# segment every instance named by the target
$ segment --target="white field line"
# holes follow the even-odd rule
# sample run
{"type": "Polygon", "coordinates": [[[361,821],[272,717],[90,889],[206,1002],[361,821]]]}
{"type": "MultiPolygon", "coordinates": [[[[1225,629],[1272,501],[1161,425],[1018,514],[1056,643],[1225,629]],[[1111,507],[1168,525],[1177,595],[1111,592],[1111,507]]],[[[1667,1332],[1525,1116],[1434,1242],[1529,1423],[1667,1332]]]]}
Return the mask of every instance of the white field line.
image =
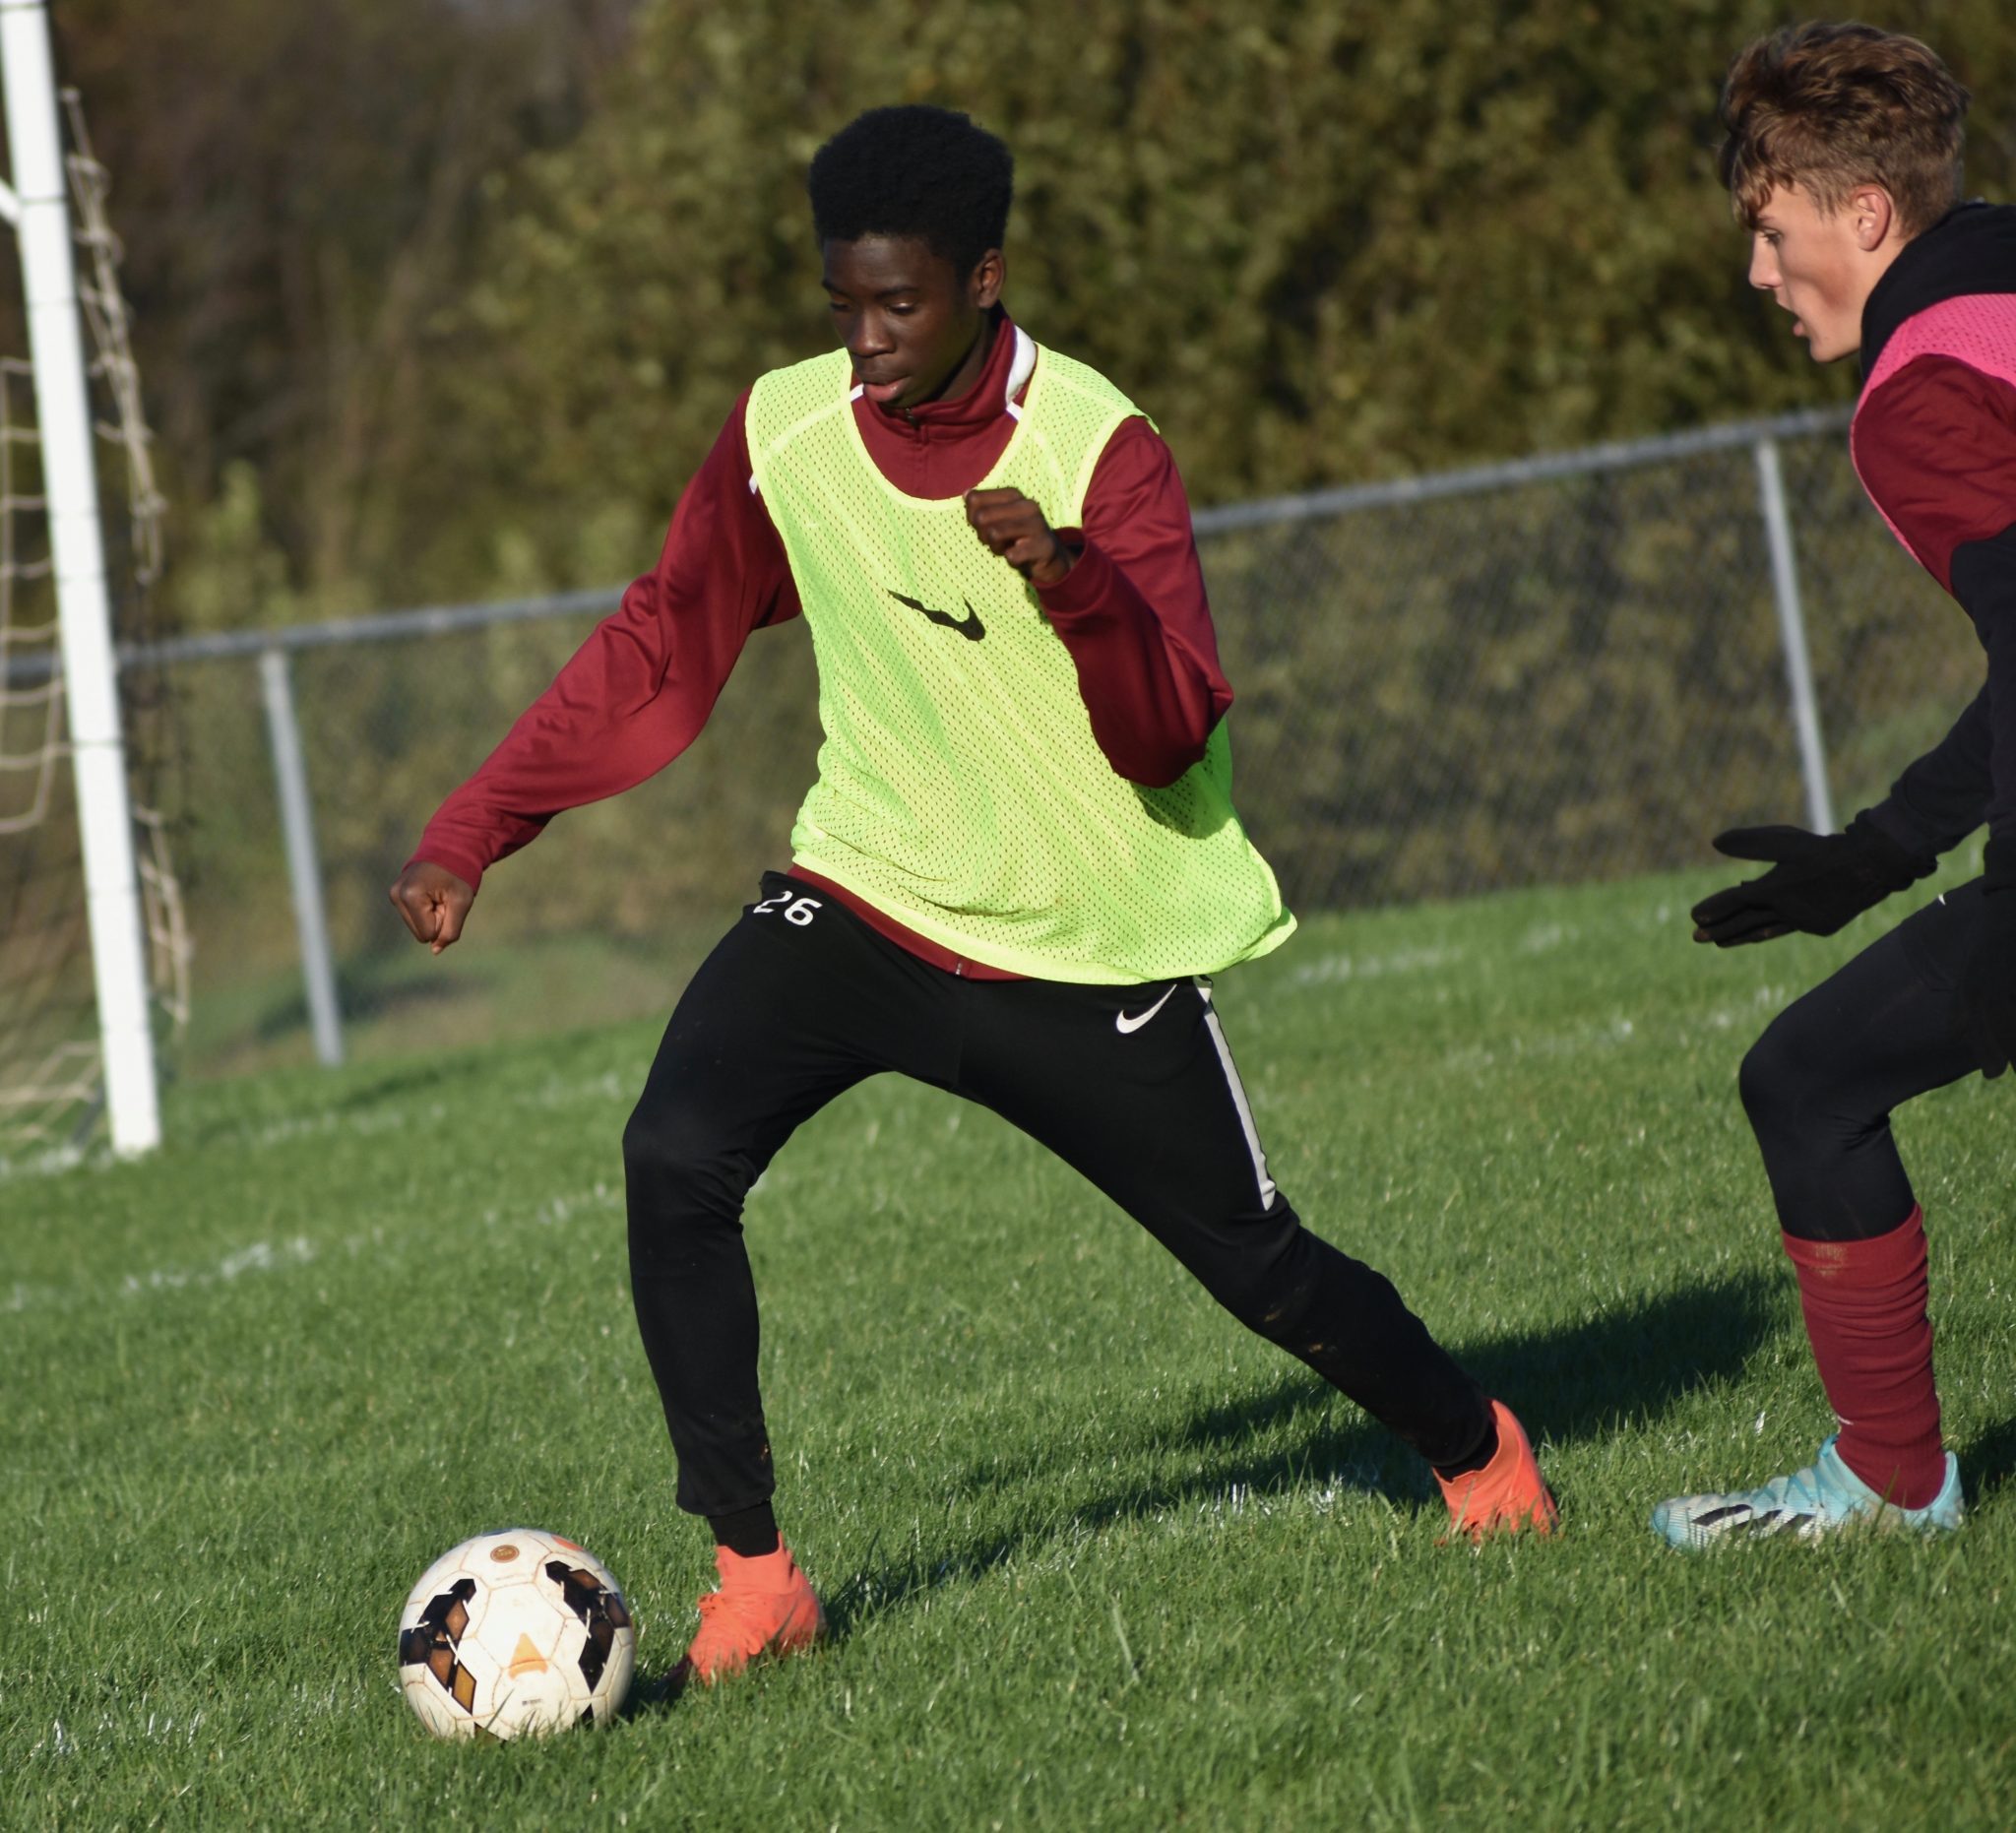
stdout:
{"type": "Polygon", "coordinates": [[[1783,985],[1759,986],[1747,999],[1711,1008],[1681,1026],[1682,1031],[1698,1030],[1724,1032],[1756,1025],[1788,1004],[1794,995],[1794,988],[1783,985]]]}
{"type": "Polygon", "coordinates": [[[26,1158],[0,1158],[0,1184],[15,1179],[58,1175],[89,1164],[94,1168],[114,1163],[108,1147],[98,1154],[88,1153],[79,1147],[65,1145],[38,1148],[26,1158]]]}
{"type": "Polygon", "coordinates": [[[296,1235],[278,1244],[259,1240],[225,1254],[213,1266],[197,1268],[161,1268],[124,1276],[120,1289],[124,1296],[230,1283],[246,1274],[273,1272],[310,1263],[318,1256],[315,1246],[306,1236],[296,1235]]]}
{"type": "MultiPolygon", "coordinates": [[[[1433,974],[1471,959],[1471,950],[1456,944],[1421,944],[1373,953],[1332,952],[1298,966],[1291,978],[1294,984],[1305,985],[1379,979],[1405,975],[1433,974]]],[[[1534,922],[1505,945],[1505,953],[1536,958],[1588,941],[1590,931],[1580,923],[1549,920],[1534,922]]],[[[1664,902],[1623,917],[1609,929],[1657,933],[1675,926],[1680,915],[1676,907],[1664,902]]]]}
{"type": "MultiPolygon", "coordinates": [[[[301,1233],[280,1241],[261,1239],[231,1249],[212,1262],[133,1270],[107,1281],[81,1281],[71,1286],[14,1284],[0,1300],[0,1314],[66,1310],[115,1297],[129,1301],[216,1288],[251,1275],[276,1275],[299,1270],[327,1257],[402,1259],[438,1254],[446,1245],[438,1234],[423,1238],[378,1226],[319,1241],[301,1233]]],[[[551,1196],[522,1205],[493,1205],[479,1213],[475,1226],[485,1229],[520,1227],[554,1228],[621,1212],[622,1195],[600,1180],[587,1189],[551,1196]]]]}
{"type": "MultiPolygon", "coordinates": [[[[344,1135],[368,1136],[405,1130],[418,1124],[435,1130],[452,1118],[446,1106],[436,1103],[422,1108],[391,1106],[359,1113],[324,1112],[283,1118],[248,1128],[215,1143],[260,1147],[289,1143],[300,1139],[344,1135]]],[[[578,1082],[553,1081],[501,1098],[504,1106],[547,1111],[571,1105],[598,1102],[634,1102],[643,1082],[612,1070],[578,1082]]]]}
{"type": "MultiPolygon", "coordinates": [[[[435,1129],[451,1118],[446,1106],[436,1103],[424,1108],[392,1107],[349,1113],[325,1110],[277,1118],[221,1131],[206,1142],[206,1150],[258,1149],[314,1139],[346,1136],[367,1137],[403,1131],[419,1124],[435,1129]]],[[[556,1080],[501,1098],[501,1105],[544,1111],[575,1105],[633,1103],[642,1086],[642,1074],[611,1071],[570,1083],[556,1080]]],[[[57,1175],[83,1168],[94,1170],[117,1169],[121,1164],[104,1145],[84,1149],[65,1146],[42,1148],[21,1158],[0,1158],[0,1181],[57,1175]]]]}
{"type": "Polygon", "coordinates": [[[1291,978],[1296,985],[1322,984],[1435,972],[1465,959],[1465,950],[1455,947],[1430,946],[1396,950],[1385,954],[1333,953],[1298,967],[1291,978]]]}
{"type": "MultiPolygon", "coordinates": [[[[1103,1522],[1096,1528],[1077,1518],[1063,1523],[1040,1546],[1012,1552],[1001,1563],[1002,1571],[1025,1575],[1054,1575],[1071,1571],[1096,1554],[1102,1558],[1116,1540],[1145,1534],[1175,1541],[1218,1537],[1242,1517],[1310,1521],[1341,1526],[1362,1516],[1374,1516],[1390,1525],[1401,1513],[1394,1496],[1383,1487],[1376,1466],[1352,1466],[1286,1489],[1256,1492],[1251,1485],[1233,1483],[1222,1490],[1191,1501],[1103,1522]]],[[[861,1588],[862,1601],[872,1604],[886,1594],[871,1582],[861,1588]]],[[[950,1566],[940,1568],[941,1579],[950,1566]]]]}
{"type": "Polygon", "coordinates": [[[1214,1538],[1242,1518],[1304,1520],[1342,1526],[1363,1516],[1375,1516],[1382,1522],[1391,1522],[1397,1515],[1395,1498],[1382,1487],[1376,1468],[1336,1470],[1311,1485],[1257,1493],[1250,1485],[1233,1483],[1224,1490],[1193,1501],[1107,1523],[1096,1529],[1075,1521],[1061,1531],[1055,1541],[1007,1562],[1016,1572],[1047,1575],[1076,1568],[1085,1556],[1108,1545],[1116,1537],[1145,1530],[1170,1540],[1214,1538]]]}
{"type": "Polygon", "coordinates": [[[1511,1034],[1494,1046],[1466,1045],[1450,1050],[1443,1059],[1444,1069],[1469,1073],[1506,1063],[1600,1054],[1640,1043],[1668,1050],[1713,1034],[1755,1035],[1788,1000],[1791,989],[1782,986],[1763,986],[1746,998],[1674,1019],[1645,1025],[1621,1012],[1602,1021],[1553,1032],[1511,1034]]]}
{"type": "MultiPolygon", "coordinates": [[[[47,1731],[25,1752],[25,1759],[60,1759],[78,1756],[88,1744],[94,1752],[108,1752],[140,1745],[198,1748],[218,1734],[205,1732],[209,1712],[200,1706],[181,1717],[154,1708],[124,1713],[100,1712],[93,1725],[81,1733],[77,1724],[53,1719],[47,1731]]],[[[356,1709],[357,1697],[332,1683],[313,1688],[301,1682],[291,1690],[301,1717],[322,1718],[344,1716],[356,1709]]],[[[29,1620],[48,1619],[49,1611],[32,1612],[29,1620]]]]}
{"type": "Polygon", "coordinates": [[[1605,1052],[1632,1043],[1641,1036],[1633,1019],[1618,1014],[1606,1020],[1561,1031],[1509,1036],[1500,1043],[1490,1046],[1468,1044],[1452,1049],[1443,1058],[1444,1069],[1466,1072],[1494,1067],[1501,1063],[1582,1056],[1605,1052]]]}

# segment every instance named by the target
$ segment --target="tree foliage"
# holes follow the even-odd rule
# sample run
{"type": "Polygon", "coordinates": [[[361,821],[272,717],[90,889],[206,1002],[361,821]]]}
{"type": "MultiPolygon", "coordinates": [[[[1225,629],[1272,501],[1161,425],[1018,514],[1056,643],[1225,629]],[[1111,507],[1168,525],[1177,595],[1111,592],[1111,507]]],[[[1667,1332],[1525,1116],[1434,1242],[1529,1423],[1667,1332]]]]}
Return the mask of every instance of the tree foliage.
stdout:
{"type": "MultiPolygon", "coordinates": [[[[817,348],[824,335],[801,175],[816,145],[864,105],[913,98],[967,108],[1011,141],[1021,172],[1010,241],[1011,305],[1039,336],[1106,368],[1159,418],[1204,502],[1648,431],[1846,393],[1846,372],[1815,378],[1767,303],[1752,298],[1711,166],[1715,90],[1732,49],[1783,16],[1764,0],[1396,0],[1379,8],[1267,0],[866,0],[845,9],[792,0],[349,0],[343,7],[229,0],[169,9],[135,0],[66,0],[56,15],[65,76],[83,89],[114,184],[149,393],[178,497],[203,504],[235,462],[255,471],[262,523],[296,587],[321,608],[619,575],[646,563],[662,518],[741,386],[764,367],[817,348]]],[[[2016,32],[2000,0],[1922,0],[1909,19],[1977,90],[1972,131],[1977,185],[2004,195],[2016,163],[2016,32]]]]}
{"type": "MultiPolygon", "coordinates": [[[[98,151],[110,172],[143,377],[171,480],[185,509],[220,494],[232,464],[254,468],[267,532],[284,553],[296,583],[323,591],[391,572],[389,496],[425,462],[429,431],[418,406],[421,334],[430,317],[462,294],[474,262],[485,183],[527,151],[570,139],[594,104],[601,72],[615,54],[632,0],[346,0],[341,5],[223,0],[164,8],[148,0],[68,0],[54,10],[62,76],[83,94],[98,151]]],[[[246,605],[238,621],[259,621],[267,606],[246,605]]]]}
{"type": "MultiPolygon", "coordinates": [[[[192,624],[255,624],[435,598],[619,581],[650,563],[665,515],[743,385],[828,337],[801,181],[815,147],[864,106],[918,99],[966,108],[1009,140],[1020,161],[1008,300],[1035,335],[1105,369],[1158,418],[1200,503],[1379,476],[1846,398],[1851,370],[1815,373],[1774,308],[1743,285],[1743,246],[1712,175],[1715,94],[1731,53],[1784,16],[1756,0],[1389,0],[1379,8],[1282,0],[863,0],[843,10],[805,0],[346,0],[345,6],[65,0],[60,37],[114,177],[147,385],[179,496],[175,601],[192,624]]],[[[1242,806],[1298,898],[1361,902],[1661,863],[1684,856],[1705,807],[1766,815],[1795,798],[1756,526],[1739,470],[1604,489],[1546,510],[1512,497],[1443,519],[1383,517],[1216,541],[1205,556],[1233,682],[1242,806]]],[[[676,907],[729,899],[808,777],[813,710],[802,630],[760,638],[675,779],[558,823],[485,908],[485,925],[568,926],[594,884],[598,921],[646,936],[676,907]]],[[[543,684],[577,633],[556,627],[318,657],[299,675],[339,937],[391,945],[379,889],[432,806],[543,684]]],[[[261,738],[243,673],[216,667],[185,680],[199,928],[228,951],[285,944],[261,738]]],[[[2016,174],[2016,33],[2001,0],[1925,0],[1909,20],[1974,87],[1974,188],[2006,197],[2016,174]]],[[[1891,659],[1924,642],[1884,600],[1890,556],[1842,475],[1812,496],[1830,522],[1805,562],[1837,566],[1818,665],[1830,693],[1829,642],[1891,659]]],[[[1950,714],[1960,687],[1911,698],[1902,666],[1892,701],[1856,695],[1895,727],[1950,714]]],[[[1886,736],[1851,758],[1872,788],[1909,752],[1886,736]]]]}
{"type": "MultiPolygon", "coordinates": [[[[580,576],[579,529],[590,506],[631,505],[655,523],[754,373],[819,348],[824,333],[801,174],[818,142],[862,107],[898,98],[963,106],[1007,138],[1019,157],[1019,197],[1009,238],[1011,306],[1036,335],[1105,368],[1158,417],[1203,502],[1634,434],[1847,395],[1846,371],[1815,377],[1777,314],[1742,284],[1743,247],[1713,179],[1714,101],[1729,56],[1780,14],[1758,0],[1593,6],[1584,0],[1402,0],[1382,8],[1151,0],[1086,8],[1072,0],[868,0],[840,14],[804,0],[652,0],[620,81],[576,142],[524,162],[503,188],[481,274],[461,308],[437,322],[427,413],[450,459],[415,484],[407,555],[426,553],[443,579],[479,575],[501,527],[532,542],[552,577],[580,576]],[[474,501],[501,515],[489,531],[462,511],[474,501]]],[[[2002,186],[2016,152],[2016,37],[1998,5],[1950,0],[1917,21],[1978,88],[1976,177],[2002,186]]]]}

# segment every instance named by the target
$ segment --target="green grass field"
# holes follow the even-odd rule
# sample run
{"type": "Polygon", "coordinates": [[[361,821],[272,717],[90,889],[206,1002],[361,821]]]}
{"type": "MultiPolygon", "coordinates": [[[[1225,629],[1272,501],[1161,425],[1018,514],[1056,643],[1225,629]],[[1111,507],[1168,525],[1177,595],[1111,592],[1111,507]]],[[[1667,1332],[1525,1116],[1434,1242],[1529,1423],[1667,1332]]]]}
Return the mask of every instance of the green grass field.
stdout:
{"type": "Polygon", "coordinates": [[[664,1697],[711,1567],[703,1533],[671,1507],[668,1450],[627,1301],[617,1136],[658,1036],[655,1022],[472,1050],[176,1087],[158,1158],[0,1175],[0,1820],[11,1826],[1275,1828],[1459,1826],[2007,1826],[2016,1815],[2016,1417],[2009,1296],[2009,1085],[1974,1082],[1915,1105],[1898,1127],[1929,1218],[1942,1391],[1976,1514],[1958,1538],[1670,1554],[1644,1526],[1662,1494],[1764,1477],[1804,1461],[1827,1426],[1733,1072],[1769,1013],[1874,931],[1715,955],[1683,939],[1694,877],[1314,921],[1275,959],[1226,978],[1220,998],[1279,1180],[1313,1226],[1392,1274],[1418,1310],[1524,1414],[1559,1491],[1567,1531],[1556,1542],[1450,1548],[1425,1475],[1303,1370],[1231,1325],[1132,1225],[990,1115],[887,1078],[840,1102],[779,1159],[750,1203],[782,1519],[832,1611],[831,1647],[703,1696],[664,1697]],[[393,1630],[409,1584],[450,1543],[518,1522],[580,1538],[619,1574],[640,1620],[639,1688],[622,1723],[532,1745],[431,1743],[398,1694],[393,1630]]]}

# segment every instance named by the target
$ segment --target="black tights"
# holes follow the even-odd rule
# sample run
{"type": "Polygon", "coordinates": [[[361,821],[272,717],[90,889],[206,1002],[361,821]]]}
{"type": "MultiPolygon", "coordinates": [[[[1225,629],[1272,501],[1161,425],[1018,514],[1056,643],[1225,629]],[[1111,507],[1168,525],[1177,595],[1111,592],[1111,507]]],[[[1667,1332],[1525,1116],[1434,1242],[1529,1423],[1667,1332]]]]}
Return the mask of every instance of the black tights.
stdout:
{"type": "Polygon", "coordinates": [[[1309,1233],[1273,1185],[1205,982],[1185,979],[1125,987],[966,980],[917,961],[814,887],[771,873],[764,894],[702,966],[677,1007],[624,1138],[633,1297],[678,1459],[680,1507],[716,1518],[753,1507],[773,1493],[773,1470],[757,1383],[758,1308],[740,1220],[746,1191],[795,1128],[828,1102],[873,1073],[894,1070],[982,1104],[1053,1151],[1149,1229],[1236,1319],[1306,1363],[1442,1468],[1460,1468],[1486,1446],[1493,1427],[1484,1395],[1411,1313],[1387,1279],[1309,1233]]]}
{"type": "Polygon", "coordinates": [[[1860,1240],[1893,1231],[1909,1217],[1916,1202],[1889,1126],[1892,1109],[1919,1095],[1959,1080],[1980,1067],[1954,1018],[1954,984],[1981,921],[1981,881],[1976,880],[1916,913],[1777,1017],[1743,1061],[1738,1086],[1760,1147],[1784,1231],[1813,1240],[1860,1240]]]}

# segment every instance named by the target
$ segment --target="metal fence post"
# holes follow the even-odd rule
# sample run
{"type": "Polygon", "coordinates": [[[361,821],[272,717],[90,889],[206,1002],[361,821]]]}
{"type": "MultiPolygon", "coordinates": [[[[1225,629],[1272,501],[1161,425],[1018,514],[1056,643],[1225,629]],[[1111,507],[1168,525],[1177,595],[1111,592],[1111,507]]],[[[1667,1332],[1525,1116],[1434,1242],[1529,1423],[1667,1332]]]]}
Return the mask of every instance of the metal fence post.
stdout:
{"type": "Polygon", "coordinates": [[[1786,500],[1778,442],[1769,433],[1757,439],[1753,448],[1770,556],[1775,600],[1806,795],[1808,823],[1818,833],[1832,833],[1834,821],[1821,730],[1804,629],[1792,530],[1786,500]]]}
{"type": "Polygon", "coordinates": [[[304,760],[291,688],[288,659],[283,650],[271,646],[262,652],[259,664],[308,1006],[318,1060],[328,1067],[344,1062],[344,1044],[304,760]]]}

